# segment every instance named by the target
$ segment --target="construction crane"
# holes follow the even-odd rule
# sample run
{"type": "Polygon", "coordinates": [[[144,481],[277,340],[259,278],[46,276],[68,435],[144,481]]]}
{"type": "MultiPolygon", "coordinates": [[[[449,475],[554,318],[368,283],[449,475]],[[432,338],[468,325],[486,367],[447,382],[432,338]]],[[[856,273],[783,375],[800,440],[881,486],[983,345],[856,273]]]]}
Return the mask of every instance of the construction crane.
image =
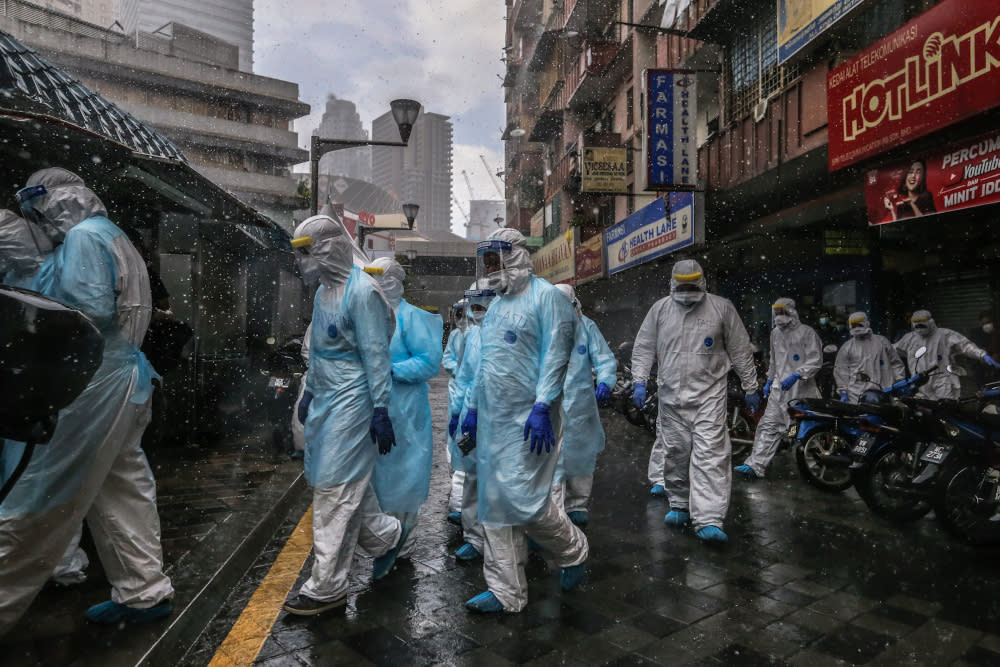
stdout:
{"type": "Polygon", "coordinates": [[[468,227],[471,223],[471,219],[469,215],[462,209],[461,205],[456,196],[452,192],[452,200],[454,204],[461,214],[465,218],[466,222],[465,226],[468,227]]]}
{"type": "Polygon", "coordinates": [[[484,155],[480,154],[479,156],[485,167],[488,175],[501,200],[505,198],[504,194],[494,174],[486,160],[484,155]]]}
{"type": "Polygon", "coordinates": [[[461,173],[465,180],[469,193],[470,200],[476,199],[474,193],[469,176],[466,170],[462,170],[461,173]]]}

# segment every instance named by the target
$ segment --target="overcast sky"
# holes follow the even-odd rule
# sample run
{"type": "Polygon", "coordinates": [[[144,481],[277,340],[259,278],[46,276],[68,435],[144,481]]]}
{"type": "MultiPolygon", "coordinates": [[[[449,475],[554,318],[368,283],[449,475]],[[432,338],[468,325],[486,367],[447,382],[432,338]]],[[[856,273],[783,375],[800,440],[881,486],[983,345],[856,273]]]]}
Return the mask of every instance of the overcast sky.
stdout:
{"type": "MultiPolygon", "coordinates": [[[[307,147],[308,137],[321,118],[328,93],[355,102],[364,125],[370,133],[372,119],[388,111],[390,100],[406,96],[421,101],[425,110],[450,116],[454,127],[453,191],[467,213],[469,193],[460,171],[468,170],[476,199],[499,198],[478,155],[483,154],[494,172],[503,166],[501,134],[505,112],[501,84],[505,5],[499,0],[302,0],[292,3],[282,0],[255,0],[255,73],[299,83],[301,99],[311,105],[314,112],[296,123],[301,146],[307,147]]],[[[455,232],[464,234],[464,220],[453,206],[452,221],[455,232]]]]}

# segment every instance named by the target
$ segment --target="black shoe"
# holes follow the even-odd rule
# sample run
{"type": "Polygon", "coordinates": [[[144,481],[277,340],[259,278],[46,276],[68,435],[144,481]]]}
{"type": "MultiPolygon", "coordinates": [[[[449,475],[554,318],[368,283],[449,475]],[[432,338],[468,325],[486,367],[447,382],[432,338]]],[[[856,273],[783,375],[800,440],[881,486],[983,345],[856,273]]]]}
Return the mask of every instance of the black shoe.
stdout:
{"type": "Polygon", "coordinates": [[[301,616],[309,616],[316,615],[329,610],[346,605],[346,598],[330,601],[319,601],[302,594],[300,594],[291,600],[284,603],[283,610],[291,614],[301,616]]]}

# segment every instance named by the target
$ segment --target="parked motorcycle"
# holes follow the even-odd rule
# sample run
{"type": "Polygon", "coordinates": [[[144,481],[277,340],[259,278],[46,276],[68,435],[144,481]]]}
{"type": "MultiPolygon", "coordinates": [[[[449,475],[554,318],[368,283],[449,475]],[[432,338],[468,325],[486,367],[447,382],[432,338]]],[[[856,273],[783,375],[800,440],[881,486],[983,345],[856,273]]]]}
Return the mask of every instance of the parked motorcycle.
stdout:
{"type": "MultiPolygon", "coordinates": [[[[305,363],[301,357],[302,343],[301,337],[295,337],[288,340],[280,346],[273,348],[266,356],[261,373],[268,377],[266,396],[266,408],[269,422],[271,426],[271,442],[276,450],[290,453],[293,449],[293,438],[291,430],[291,416],[295,408],[295,403],[301,379],[306,369],[305,363]]],[[[275,345],[274,339],[270,338],[268,344],[275,345]]]]}
{"type": "Polygon", "coordinates": [[[941,403],[933,413],[942,426],[938,438],[922,453],[921,462],[940,467],[933,490],[932,501],[936,516],[948,532],[972,544],[1000,544],[1000,419],[995,402],[1000,396],[1000,385],[995,383],[975,397],[957,402],[941,403]]]}

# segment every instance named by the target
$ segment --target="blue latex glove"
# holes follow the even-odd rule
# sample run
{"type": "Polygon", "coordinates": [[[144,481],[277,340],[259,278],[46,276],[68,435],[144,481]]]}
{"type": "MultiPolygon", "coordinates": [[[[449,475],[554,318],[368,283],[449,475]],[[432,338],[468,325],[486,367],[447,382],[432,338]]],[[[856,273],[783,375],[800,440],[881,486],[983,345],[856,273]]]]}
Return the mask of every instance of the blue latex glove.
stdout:
{"type": "Polygon", "coordinates": [[[388,454],[396,443],[394,432],[386,407],[375,407],[373,413],[370,429],[370,436],[373,442],[377,443],[380,455],[384,455],[388,454]]]}
{"type": "Polygon", "coordinates": [[[774,380],[770,379],[765,383],[763,390],[763,394],[764,398],[768,398],[771,392],[773,381],[774,380]]]}
{"type": "Polygon", "coordinates": [[[786,391],[790,390],[801,377],[800,373],[795,373],[785,378],[781,383],[781,387],[782,391],[786,391]]]}
{"type": "Polygon", "coordinates": [[[849,402],[849,396],[848,392],[845,391],[840,393],[840,401],[845,403],[849,402]]]}
{"type": "Polygon", "coordinates": [[[641,382],[635,384],[632,397],[634,405],[641,410],[645,404],[647,396],[645,383],[641,382]]]}
{"type": "Polygon", "coordinates": [[[462,435],[469,435],[474,442],[477,436],[477,410],[468,410],[465,418],[462,423],[461,428],[462,435]]]}
{"type": "Polygon", "coordinates": [[[983,362],[995,369],[1000,369],[1000,363],[995,360],[988,354],[983,357],[983,362]]]}
{"type": "Polygon", "coordinates": [[[304,425],[308,415],[308,409],[314,397],[313,393],[308,390],[305,390],[297,407],[297,417],[300,423],[304,425]]]}
{"type": "Polygon", "coordinates": [[[554,434],[549,416],[549,407],[544,403],[538,401],[533,407],[524,427],[524,440],[531,438],[530,451],[540,455],[544,444],[546,453],[550,452],[555,440],[554,434]]]}
{"type": "Polygon", "coordinates": [[[454,438],[459,426],[459,414],[452,414],[448,426],[448,432],[450,437],[454,438]]]}
{"type": "Polygon", "coordinates": [[[600,405],[606,404],[609,400],[611,395],[611,391],[607,384],[602,382],[598,384],[595,393],[597,401],[600,405]]]}
{"type": "Polygon", "coordinates": [[[760,411],[761,405],[761,396],[756,392],[745,394],[745,405],[752,413],[756,413],[760,411]]]}

